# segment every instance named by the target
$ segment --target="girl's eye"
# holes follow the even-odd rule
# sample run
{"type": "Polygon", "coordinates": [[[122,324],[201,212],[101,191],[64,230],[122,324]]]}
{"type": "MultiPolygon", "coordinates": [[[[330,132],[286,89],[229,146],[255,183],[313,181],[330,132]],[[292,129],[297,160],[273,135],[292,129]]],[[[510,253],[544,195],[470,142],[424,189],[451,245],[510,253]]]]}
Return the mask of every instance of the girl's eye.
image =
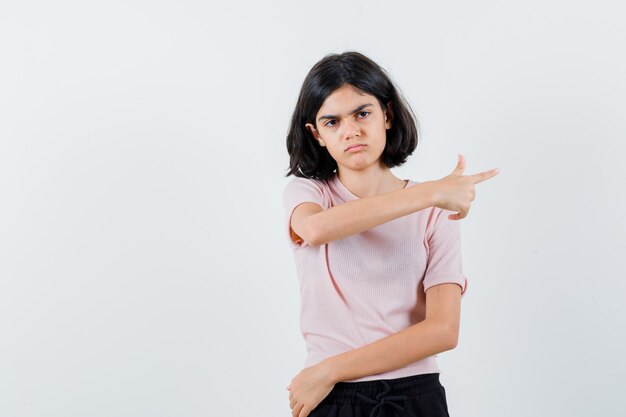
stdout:
{"type": "MultiPolygon", "coordinates": [[[[335,121],[336,120],[332,119],[325,123],[325,126],[330,127],[334,126],[335,125],[330,125],[330,123],[335,121]]],[[[366,117],[371,113],[367,111],[362,111],[358,113],[360,114],[359,115],[363,114],[367,115],[363,117],[366,117]]]]}

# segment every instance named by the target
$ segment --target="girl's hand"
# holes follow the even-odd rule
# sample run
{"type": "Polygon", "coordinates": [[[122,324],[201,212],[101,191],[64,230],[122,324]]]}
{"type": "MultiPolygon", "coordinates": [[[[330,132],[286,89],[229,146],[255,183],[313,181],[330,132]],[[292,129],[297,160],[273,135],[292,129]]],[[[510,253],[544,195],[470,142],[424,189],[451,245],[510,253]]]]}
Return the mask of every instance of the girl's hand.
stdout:
{"type": "Polygon", "coordinates": [[[439,180],[433,181],[434,187],[434,205],[443,209],[457,211],[458,213],[449,215],[448,218],[452,220],[458,220],[466,217],[470,209],[471,201],[475,200],[475,194],[474,185],[484,181],[493,177],[499,173],[499,169],[495,169],[476,174],[464,176],[462,175],[465,169],[465,160],[463,155],[459,155],[457,166],[449,175],[439,180]]]}
{"type": "Polygon", "coordinates": [[[335,383],[330,376],[330,370],[325,362],[321,362],[316,365],[310,367],[306,367],[295,376],[287,388],[290,392],[289,397],[293,417],[307,417],[312,410],[327,396],[334,387],[335,383]]]}

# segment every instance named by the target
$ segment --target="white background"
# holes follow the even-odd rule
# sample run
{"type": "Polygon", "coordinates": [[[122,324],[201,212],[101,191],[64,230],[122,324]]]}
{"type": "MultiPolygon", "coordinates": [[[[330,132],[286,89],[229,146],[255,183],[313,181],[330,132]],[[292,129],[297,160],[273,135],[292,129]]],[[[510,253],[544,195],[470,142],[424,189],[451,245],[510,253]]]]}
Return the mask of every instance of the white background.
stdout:
{"type": "Polygon", "coordinates": [[[500,175],[476,186],[477,196],[463,225],[463,266],[470,283],[463,301],[459,347],[438,356],[452,417],[527,416],[622,416],[626,382],[625,166],[626,72],[624,8],[616,1],[329,2],[84,1],[4,1],[0,4],[0,416],[116,416],[291,416],[286,386],[301,369],[306,354],[299,328],[299,292],[292,256],[287,244],[281,195],[289,160],[284,139],[300,87],[311,66],[328,53],[358,50],[376,61],[391,74],[419,118],[423,140],[405,165],[393,171],[400,177],[422,181],[441,178],[454,169],[457,153],[465,154],[468,174],[500,167],[500,175]]]}

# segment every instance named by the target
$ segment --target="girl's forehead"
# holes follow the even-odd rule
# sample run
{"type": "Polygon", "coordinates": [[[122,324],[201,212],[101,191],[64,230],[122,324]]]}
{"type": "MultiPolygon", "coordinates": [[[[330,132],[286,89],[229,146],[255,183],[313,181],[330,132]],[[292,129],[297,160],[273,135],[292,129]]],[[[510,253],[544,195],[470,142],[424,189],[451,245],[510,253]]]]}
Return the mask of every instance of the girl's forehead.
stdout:
{"type": "Polygon", "coordinates": [[[325,99],[325,103],[329,101],[333,101],[351,99],[358,99],[363,98],[371,96],[365,92],[358,89],[351,85],[345,85],[335,90],[325,99]]]}
{"type": "Polygon", "coordinates": [[[351,112],[353,109],[366,104],[371,104],[373,108],[377,102],[377,99],[373,96],[354,89],[349,89],[342,87],[328,96],[324,101],[318,112],[337,114],[343,114],[351,112]]]}

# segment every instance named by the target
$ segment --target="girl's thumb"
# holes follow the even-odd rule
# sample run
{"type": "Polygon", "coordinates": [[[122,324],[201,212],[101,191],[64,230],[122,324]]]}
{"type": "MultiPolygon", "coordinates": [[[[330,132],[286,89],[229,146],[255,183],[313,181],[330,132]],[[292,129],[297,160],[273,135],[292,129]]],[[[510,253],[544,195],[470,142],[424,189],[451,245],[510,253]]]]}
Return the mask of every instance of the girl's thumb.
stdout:
{"type": "Polygon", "coordinates": [[[453,172],[453,173],[462,174],[464,171],[465,164],[464,161],[462,154],[458,154],[457,157],[457,164],[453,172]]]}

